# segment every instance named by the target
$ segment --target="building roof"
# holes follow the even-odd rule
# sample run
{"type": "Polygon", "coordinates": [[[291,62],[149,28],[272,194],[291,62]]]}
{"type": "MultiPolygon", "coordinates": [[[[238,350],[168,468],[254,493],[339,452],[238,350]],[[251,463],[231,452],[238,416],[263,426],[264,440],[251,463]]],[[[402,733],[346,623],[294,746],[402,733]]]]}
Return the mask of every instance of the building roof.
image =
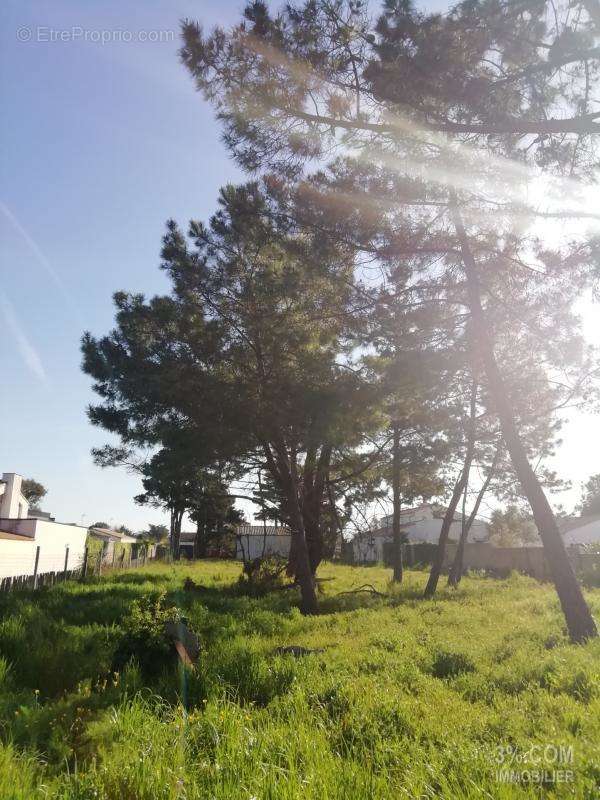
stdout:
{"type": "Polygon", "coordinates": [[[587,525],[596,522],[600,522],[600,514],[576,517],[565,517],[558,520],[559,529],[560,529],[562,533],[566,533],[570,531],[587,525]]]}
{"type": "Polygon", "coordinates": [[[179,539],[181,545],[190,545],[194,544],[197,535],[196,531],[181,531],[179,539]]]}
{"type": "MultiPolygon", "coordinates": [[[[436,504],[424,503],[419,506],[410,508],[402,508],[400,512],[400,522],[402,530],[407,531],[422,522],[430,522],[434,520],[441,522],[446,511],[446,507],[440,504],[436,504]],[[410,517],[419,512],[426,514],[420,519],[410,519],[410,517]],[[431,512],[432,516],[427,516],[427,512],[431,512]]],[[[393,522],[393,515],[390,514],[377,520],[377,526],[371,533],[372,536],[381,537],[388,537],[391,533],[393,522]]],[[[452,523],[462,523],[463,517],[463,513],[457,510],[454,514],[452,523]]],[[[486,521],[476,516],[473,522],[482,525],[487,525],[486,521]]],[[[466,515],[467,520],[470,515],[466,515]]]]}
{"type": "Polygon", "coordinates": [[[267,535],[271,536],[275,535],[280,536],[290,535],[290,530],[284,526],[269,526],[246,524],[241,524],[236,527],[236,534],[246,536],[260,536],[267,535]]]}
{"type": "Polygon", "coordinates": [[[558,521],[560,530],[566,545],[593,544],[600,542],[600,514],[586,516],[562,518],[558,521]]]}
{"type": "Polygon", "coordinates": [[[49,521],[55,521],[55,517],[52,516],[51,513],[37,508],[29,508],[27,516],[29,518],[39,519],[49,521]]]}
{"type": "Polygon", "coordinates": [[[122,532],[111,529],[92,527],[88,529],[90,534],[94,537],[103,541],[109,541],[123,543],[134,543],[138,541],[136,538],[122,532]]]}

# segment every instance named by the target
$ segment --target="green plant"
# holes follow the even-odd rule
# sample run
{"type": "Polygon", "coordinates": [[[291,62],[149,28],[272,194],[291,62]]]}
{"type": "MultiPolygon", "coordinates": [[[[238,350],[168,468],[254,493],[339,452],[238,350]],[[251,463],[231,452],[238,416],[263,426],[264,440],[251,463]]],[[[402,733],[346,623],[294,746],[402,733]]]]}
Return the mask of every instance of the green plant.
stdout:
{"type": "Polygon", "coordinates": [[[472,672],[476,669],[473,661],[466,654],[458,652],[441,651],[435,654],[432,666],[432,674],[439,678],[452,678],[466,672],[472,672]]]}
{"type": "MultiPolygon", "coordinates": [[[[479,576],[464,576],[459,592],[442,588],[434,602],[419,599],[426,575],[407,569],[404,584],[385,597],[339,594],[368,582],[385,592],[391,570],[323,564],[323,613],[310,619],[299,614],[295,592],[273,592],[254,598],[235,590],[242,566],[233,562],[197,562],[172,566],[159,564],[107,576],[90,583],[64,583],[37,594],[0,595],[0,798],[10,800],[181,800],[247,800],[251,796],[285,800],[388,800],[399,797],[529,800],[540,797],[540,786],[496,781],[496,748],[511,746],[514,752],[549,743],[575,747],[573,780],[552,788],[554,800],[575,797],[590,800],[598,795],[597,743],[600,739],[600,652],[598,641],[575,647],[557,632],[560,615],[550,587],[519,575],[501,581],[479,576]],[[184,615],[202,640],[202,653],[194,671],[182,670],[163,648],[164,622],[184,615]],[[127,640],[130,662],[121,669],[108,669],[127,640]],[[277,652],[291,644],[313,651],[299,658],[277,652]],[[161,666],[155,670],[139,664],[152,653],[161,666]],[[182,590],[188,577],[202,592],[182,590]]],[[[600,613],[600,590],[586,592],[595,613],[600,613]]]]}
{"type": "Polygon", "coordinates": [[[239,587],[255,596],[260,596],[283,586],[286,569],[288,564],[287,560],[277,556],[271,555],[244,562],[242,574],[239,579],[239,587]]]}
{"type": "Polygon", "coordinates": [[[134,659],[145,676],[155,675],[173,660],[173,647],[171,639],[166,635],[165,629],[166,623],[179,621],[180,613],[176,607],[167,605],[164,591],[156,596],[145,597],[133,603],[123,625],[124,632],[113,659],[113,667],[118,670],[134,659]]]}

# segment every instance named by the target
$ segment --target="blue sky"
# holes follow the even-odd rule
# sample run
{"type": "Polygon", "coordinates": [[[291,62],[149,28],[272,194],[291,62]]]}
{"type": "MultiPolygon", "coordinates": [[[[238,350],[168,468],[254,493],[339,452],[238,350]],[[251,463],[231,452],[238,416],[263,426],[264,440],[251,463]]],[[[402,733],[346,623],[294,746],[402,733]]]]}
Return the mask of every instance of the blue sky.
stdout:
{"type": "Polygon", "coordinates": [[[139,527],[163,517],[160,512],[135,507],[131,498],[140,489],[136,479],[116,470],[97,470],[90,461],[90,448],[106,440],[105,434],[89,425],[83,410],[92,398],[88,378],[80,372],[79,341],[84,328],[101,335],[110,328],[113,317],[111,295],[117,288],[152,293],[166,290],[166,282],[158,269],[160,240],[166,218],[206,217],[213,209],[219,186],[237,175],[222,146],[210,109],[203,103],[177,59],[179,19],[199,15],[210,25],[235,20],[240,3],[145,2],[141,3],[19,2],[2,3],[2,106],[5,112],[2,139],[0,231],[2,252],[0,363],[3,377],[0,404],[0,469],[35,476],[49,488],[46,506],[62,520],[91,522],[100,518],[139,527]],[[94,42],[95,30],[149,31],[174,31],[171,42],[94,42]],[[50,29],[71,31],[75,27],[76,41],[51,41],[50,29]]]}
{"type": "MultiPolygon", "coordinates": [[[[0,471],[15,471],[39,479],[50,489],[45,504],[60,520],[89,523],[101,519],[138,528],[165,518],[160,511],[136,507],[131,497],[141,490],[137,478],[116,470],[100,470],[92,464],[89,449],[106,441],[106,435],[88,424],[84,408],[93,399],[88,378],[80,372],[79,339],[86,328],[99,335],[110,329],[113,318],[111,295],[118,288],[152,294],[168,288],[158,268],[160,240],[166,218],[205,218],[213,211],[219,186],[240,177],[221,144],[211,110],[197,94],[177,58],[179,20],[185,17],[201,19],[206,26],[236,21],[244,3],[230,0],[116,2],[4,0],[0,12],[2,33],[1,84],[3,113],[0,209],[1,264],[0,297],[2,388],[0,398],[0,471]],[[103,44],[103,31],[122,31],[103,44]],[[139,41],[143,36],[164,41],[139,41]]],[[[578,416],[557,466],[577,480],[600,468],[586,446],[591,426],[599,433],[598,421],[578,416]]]]}

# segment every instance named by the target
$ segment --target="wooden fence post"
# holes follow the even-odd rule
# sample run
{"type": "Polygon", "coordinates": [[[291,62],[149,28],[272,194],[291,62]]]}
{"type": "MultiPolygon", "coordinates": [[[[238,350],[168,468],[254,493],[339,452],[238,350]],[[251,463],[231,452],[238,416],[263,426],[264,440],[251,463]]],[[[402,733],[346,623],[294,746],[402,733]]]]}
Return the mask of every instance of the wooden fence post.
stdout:
{"type": "Polygon", "coordinates": [[[40,548],[39,544],[36,548],[35,561],[34,565],[33,582],[33,589],[35,590],[37,587],[37,583],[38,569],[40,553],[40,548]]]}
{"type": "Polygon", "coordinates": [[[88,552],[88,547],[86,544],[84,551],[84,555],[82,569],[82,578],[85,578],[87,574],[88,564],[88,558],[89,550],[88,552]]]}
{"type": "Polygon", "coordinates": [[[66,546],[65,560],[64,565],[63,576],[63,580],[66,580],[67,578],[68,561],[69,555],[69,546],[66,546]]]}

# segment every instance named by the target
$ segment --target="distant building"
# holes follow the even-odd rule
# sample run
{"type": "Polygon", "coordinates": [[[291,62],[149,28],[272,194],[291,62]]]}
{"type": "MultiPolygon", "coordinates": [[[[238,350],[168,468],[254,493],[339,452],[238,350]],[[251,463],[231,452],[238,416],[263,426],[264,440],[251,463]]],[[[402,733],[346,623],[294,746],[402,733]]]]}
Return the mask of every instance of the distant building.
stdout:
{"type": "Polygon", "coordinates": [[[179,539],[179,550],[180,558],[187,559],[192,559],[204,557],[209,558],[230,558],[234,557],[234,538],[228,525],[222,535],[211,538],[203,552],[202,549],[202,543],[198,541],[198,535],[197,531],[181,531],[179,539]]]}
{"type": "Polygon", "coordinates": [[[578,517],[568,517],[558,520],[560,530],[563,536],[563,540],[567,546],[574,545],[581,545],[600,544],[600,514],[578,517]]]}
{"type": "Polygon", "coordinates": [[[287,559],[289,554],[291,539],[290,530],[286,527],[262,525],[243,524],[236,527],[236,558],[244,561],[248,561],[270,555],[277,555],[287,559]]]}
{"type": "Polygon", "coordinates": [[[135,544],[139,542],[137,538],[111,528],[104,528],[90,527],[89,532],[90,536],[101,541],[110,543],[135,544]]]}
{"type": "MultiPolygon", "coordinates": [[[[445,508],[431,504],[423,504],[417,507],[404,509],[400,513],[401,529],[409,543],[438,543],[445,508]]],[[[393,516],[389,515],[379,520],[375,530],[358,533],[352,541],[354,560],[358,563],[374,563],[384,561],[384,546],[391,541],[393,536],[392,527],[393,516]]],[[[489,536],[487,522],[476,518],[469,531],[468,542],[486,542],[489,536]]],[[[450,528],[449,539],[458,541],[462,528],[462,514],[456,514],[450,528]]]]}
{"type": "MultiPolygon", "coordinates": [[[[137,558],[142,546],[139,538],[110,528],[99,527],[93,527],[89,529],[89,538],[102,542],[102,546],[100,558],[103,565],[108,566],[123,564],[126,557],[137,558]],[[116,545],[129,545],[126,556],[125,548],[120,548],[116,545]]],[[[154,558],[156,553],[156,544],[146,545],[144,551],[147,558],[154,558]]]]}
{"type": "Polygon", "coordinates": [[[181,531],[179,539],[180,558],[194,559],[195,555],[196,539],[197,535],[196,531],[181,531]]]}
{"type": "Polygon", "coordinates": [[[38,559],[38,574],[62,571],[66,566],[69,571],[80,566],[83,558],[88,530],[84,527],[68,524],[56,523],[50,515],[45,512],[37,512],[33,517],[28,502],[21,492],[23,477],[15,473],[4,473],[0,482],[0,578],[28,575],[33,575],[37,553],[38,559]]]}

